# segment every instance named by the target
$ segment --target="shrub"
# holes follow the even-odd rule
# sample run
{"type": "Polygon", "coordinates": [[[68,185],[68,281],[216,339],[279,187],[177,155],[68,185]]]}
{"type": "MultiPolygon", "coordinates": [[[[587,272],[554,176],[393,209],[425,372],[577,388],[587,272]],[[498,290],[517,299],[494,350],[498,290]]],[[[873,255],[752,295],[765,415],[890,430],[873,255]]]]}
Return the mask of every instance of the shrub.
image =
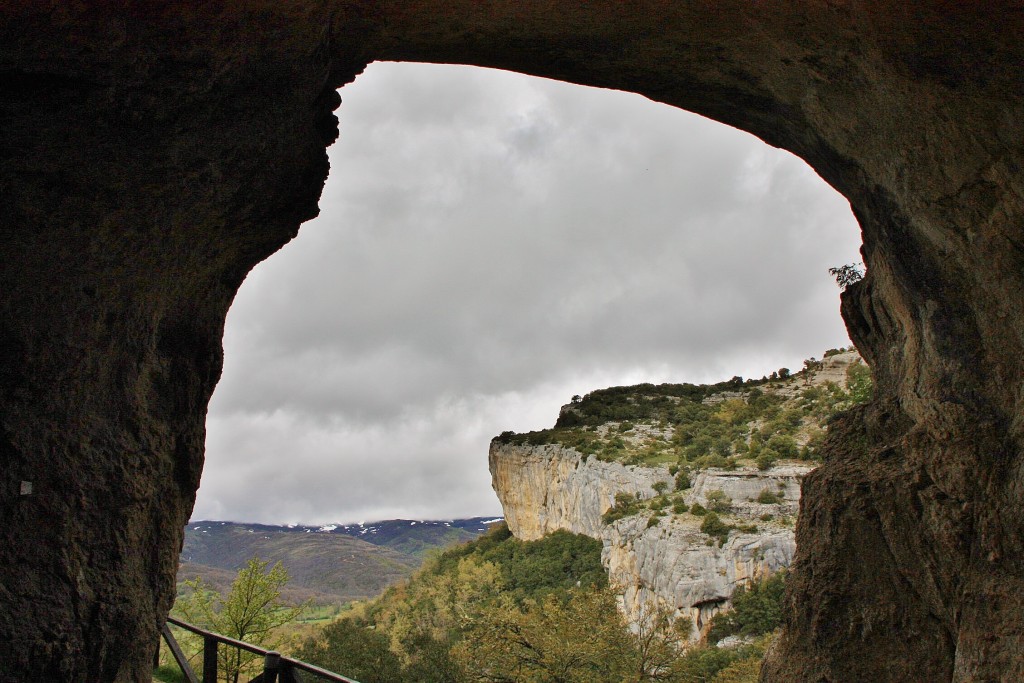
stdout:
{"type": "Polygon", "coordinates": [[[863,363],[853,363],[847,369],[847,379],[846,384],[850,399],[854,404],[865,403],[871,400],[873,393],[873,383],[870,368],[863,363]]]}
{"type": "Polygon", "coordinates": [[[663,494],[668,488],[669,484],[664,481],[658,481],[652,484],[652,489],[659,495],[663,494]]]}
{"type": "Polygon", "coordinates": [[[678,491],[682,491],[690,488],[692,484],[688,472],[681,469],[675,476],[675,489],[678,491]]]}
{"type": "Polygon", "coordinates": [[[602,520],[605,524],[610,524],[615,521],[624,517],[637,513],[640,508],[640,502],[637,496],[624,492],[620,492],[615,495],[615,502],[613,506],[603,513],[602,520]]]}
{"type": "Polygon", "coordinates": [[[716,453],[716,454],[705,455],[698,458],[694,461],[694,466],[700,469],[715,468],[724,469],[728,467],[728,460],[724,457],[716,453]]]}
{"type": "Polygon", "coordinates": [[[766,446],[776,452],[780,458],[796,458],[798,453],[796,442],[791,436],[780,434],[774,434],[767,441],[766,446]]]}
{"type": "Polygon", "coordinates": [[[722,521],[718,515],[713,510],[706,513],[700,528],[701,532],[709,536],[718,540],[719,545],[724,544],[734,527],[722,521]]]}
{"type": "Polygon", "coordinates": [[[709,510],[719,513],[728,513],[731,509],[732,499],[725,494],[722,490],[711,490],[705,496],[709,510]]]}
{"type": "Polygon", "coordinates": [[[713,683],[758,683],[761,667],[761,656],[757,655],[736,660],[718,672],[713,680],[713,683]]]}
{"type": "Polygon", "coordinates": [[[781,625],[782,615],[782,603],[787,575],[786,570],[781,570],[769,578],[737,588],[732,597],[733,610],[720,613],[713,618],[707,636],[708,642],[716,642],[730,635],[753,636],[769,633],[781,625]]]}
{"type": "Polygon", "coordinates": [[[776,504],[781,503],[785,500],[778,494],[766,487],[758,494],[757,502],[763,504],[776,504]]]}
{"type": "Polygon", "coordinates": [[[687,512],[689,508],[686,503],[683,499],[679,499],[674,502],[672,508],[674,513],[678,514],[682,514],[687,512]]]}
{"type": "Polygon", "coordinates": [[[707,509],[698,503],[694,503],[690,509],[690,513],[696,516],[703,516],[708,513],[707,509]]]}
{"type": "Polygon", "coordinates": [[[777,453],[773,450],[769,448],[763,448],[760,451],[756,459],[756,463],[759,469],[763,471],[771,468],[779,458],[777,453]]]}
{"type": "Polygon", "coordinates": [[[722,681],[729,683],[747,683],[747,681],[756,681],[756,678],[736,678],[733,673],[741,662],[753,662],[758,668],[765,649],[757,645],[748,645],[735,648],[699,647],[690,650],[672,664],[670,680],[682,683],[718,683],[722,681]]]}

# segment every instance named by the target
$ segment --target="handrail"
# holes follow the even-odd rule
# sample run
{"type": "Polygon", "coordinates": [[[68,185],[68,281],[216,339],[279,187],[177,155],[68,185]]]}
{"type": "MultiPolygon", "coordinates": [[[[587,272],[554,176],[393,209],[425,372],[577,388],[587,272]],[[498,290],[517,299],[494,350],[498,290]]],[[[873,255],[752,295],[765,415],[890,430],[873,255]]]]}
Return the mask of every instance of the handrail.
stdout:
{"type": "Polygon", "coordinates": [[[256,654],[264,656],[264,671],[249,683],[303,683],[298,671],[304,671],[336,683],[359,683],[355,680],[302,661],[283,656],[278,652],[266,649],[213,632],[198,627],[176,618],[168,616],[167,623],[172,624],[202,637],[204,642],[203,653],[203,674],[201,678],[197,677],[184,657],[174,637],[165,624],[160,632],[189,683],[217,683],[217,648],[220,643],[256,654]]]}

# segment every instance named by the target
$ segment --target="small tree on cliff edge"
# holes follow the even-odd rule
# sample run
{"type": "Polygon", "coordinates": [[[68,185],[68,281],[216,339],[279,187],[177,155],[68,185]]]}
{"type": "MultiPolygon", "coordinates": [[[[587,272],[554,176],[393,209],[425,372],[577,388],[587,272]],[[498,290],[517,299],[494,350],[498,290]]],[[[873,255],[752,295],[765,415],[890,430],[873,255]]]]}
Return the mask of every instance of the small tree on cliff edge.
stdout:
{"type": "MultiPolygon", "coordinates": [[[[253,557],[244,568],[240,570],[227,596],[222,596],[199,578],[184,582],[191,592],[176,602],[174,610],[185,621],[229,637],[263,647],[273,646],[271,631],[298,618],[308,605],[287,605],[281,599],[281,589],[289,580],[287,572],[278,562],[268,571],[269,562],[253,557]]],[[[240,674],[259,656],[233,647],[221,646],[218,650],[219,668],[225,683],[238,683],[240,674]]]]}

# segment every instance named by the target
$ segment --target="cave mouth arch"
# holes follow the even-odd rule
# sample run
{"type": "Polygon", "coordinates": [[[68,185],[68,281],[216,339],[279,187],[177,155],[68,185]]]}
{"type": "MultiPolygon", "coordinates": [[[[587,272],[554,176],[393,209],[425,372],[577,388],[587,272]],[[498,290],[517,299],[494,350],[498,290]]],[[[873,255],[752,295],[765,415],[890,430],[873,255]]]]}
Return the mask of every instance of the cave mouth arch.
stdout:
{"type": "Polygon", "coordinates": [[[10,480],[0,491],[1,651],[13,680],[146,681],[157,630],[174,597],[173,570],[202,467],[205,410],[221,368],[220,342],[226,310],[247,271],[293,237],[300,223],[313,217],[327,167],[337,89],[375,60],[476,64],[635,93],[736,126],[798,155],[849,200],[863,232],[867,277],[842,295],[842,312],[852,339],[874,369],[876,402],[839,426],[831,458],[805,482],[797,562],[785,634],[768,658],[764,681],[1024,680],[1024,583],[1018,559],[1024,552],[1023,485],[1024,270],[1023,97],[1020,85],[1024,16],[1015,2],[673,3],[423,0],[399,3],[332,0],[291,3],[243,0],[161,6],[69,5],[58,12],[27,2],[4,5],[0,57],[0,242],[0,405],[0,448],[10,480]]]}
{"type": "Polygon", "coordinates": [[[225,330],[225,367],[207,417],[207,458],[192,520],[230,519],[248,522],[326,524],[390,518],[435,519],[496,514],[485,455],[490,438],[504,431],[548,428],[570,396],[609,386],[645,382],[715,382],[737,375],[758,377],[850,343],[838,314],[839,291],[825,270],[831,265],[858,260],[859,230],[846,202],[797,158],[725,125],[635,96],[474,67],[377,63],[341,91],[340,138],[329,150],[331,165],[318,218],[303,225],[295,239],[252,272],[234,300],[225,330]],[[257,501],[249,493],[269,478],[281,452],[288,452],[290,475],[257,501]],[[428,493],[448,490],[443,502],[428,493]]]}

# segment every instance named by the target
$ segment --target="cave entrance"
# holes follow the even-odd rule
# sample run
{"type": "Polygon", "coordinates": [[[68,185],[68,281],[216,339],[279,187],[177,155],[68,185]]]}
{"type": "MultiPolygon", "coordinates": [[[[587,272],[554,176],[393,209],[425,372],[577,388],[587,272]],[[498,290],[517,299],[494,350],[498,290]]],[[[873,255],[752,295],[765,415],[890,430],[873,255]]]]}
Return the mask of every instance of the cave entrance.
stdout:
{"type": "Polygon", "coordinates": [[[500,513],[487,473],[487,441],[502,431],[547,428],[571,396],[607,386],[645,382],[714,382],[734,376],[757,377],[849,343],[838,310],[838,290],[827,268],[859,260],[859,231],[846,199],[825,184],[803,160],[726,125],[636,95],[474,67],[377,62],[341,92],[340,138],[330,150],[332,168],[317,219],[304,225],[297,239],[251,272],[228,316],[224,373],[209,409],[207,461],[193,519],[227,519],[274,523],[465,517],[500,513]],[[275,478],[274,495],[250,495],[275,478]]]}

